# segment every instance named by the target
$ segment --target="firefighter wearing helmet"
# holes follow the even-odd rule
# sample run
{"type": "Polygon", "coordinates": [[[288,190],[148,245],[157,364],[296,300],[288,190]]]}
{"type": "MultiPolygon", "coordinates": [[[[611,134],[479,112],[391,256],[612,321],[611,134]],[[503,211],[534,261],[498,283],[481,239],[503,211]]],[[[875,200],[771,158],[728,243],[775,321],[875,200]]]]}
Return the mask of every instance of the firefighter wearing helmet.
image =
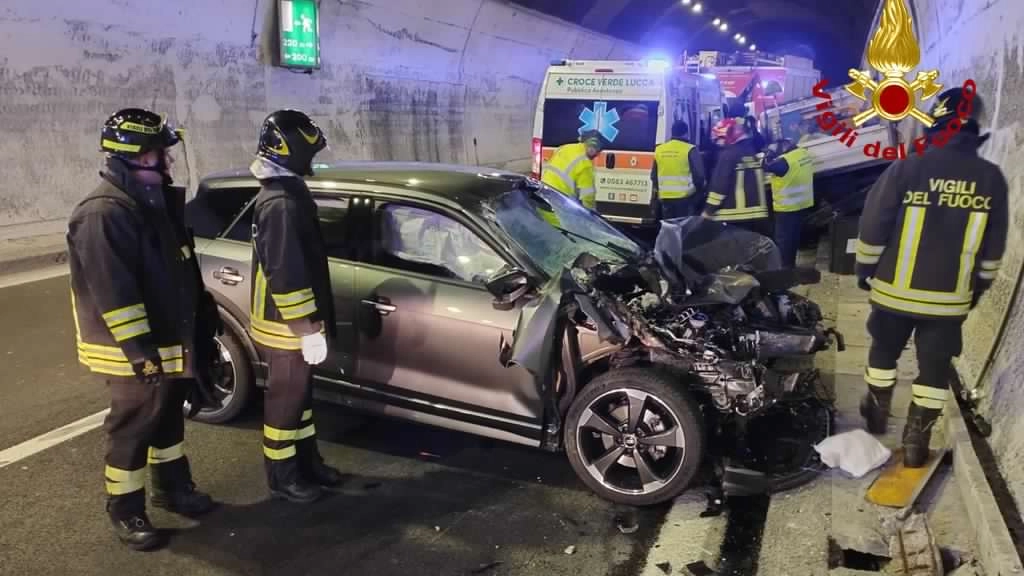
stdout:
{"type": "Polygon", "coordinates": [[[268,381],[264,412],[263,449],[268,485],[272,496],[298,503],[314,502],[321,494],[321,487],[338,485],[342,478],[339,471],[325,464],[318,450],[312,410],[312,366],[324,361],[336,333],[335,318],[326,251],[320,232],[317,207],[303,177],[313,175],[312,159],[328,145],[322,131],[305,113],[295,110],[279,110],[269,115],[262,125],[256,158],[249,168],[261,185],[253,210],[252,305],[249,331],[268,361],[268,381]]]}
{"type": "Polygon", "coordinates": [[[915,336],[919,373],[912,385],[912,400],[903,434],[906,467],[923,467],[928,459],[931,430],[947,400],[952,358],[962,353],[961,325],[999,273],[1006,242],[1008,221],[1007,182],[998,166],[980,157],[977,150],[987,137],[981,135],[978,120],[982,104],[969,83],[939,95],[930,113],[936,123],[925,131],[930,146],[921,154],[891,164],[869,192],[860,221],[855,264],[859,287],[870,292],[872,311],[866,325],[872,339],[865,376],[868,391],[860,407],[870,433],[885,434],[899,357],[911,335],[915,336]]]}
{"type": "Polygon", "coordinates": [[[720,152],[713,171],[708,196],[702,217],[741,227],[765,235],[771,235],[771,228],[762,162],[757,156],[758,152],[753,139],[752,127],[741,121],[726,123],[725,146],[720,152]]]}
{"type": "Polygon", "coordinates": [[[154,112],[133,108],[118,111],[105,121],[99,144],[106,157],[100,185],[76,205],[69,219],[67,234],[73,310],[79,361],[108,386],[111,395],[110,410],[103,425],[108,438],[105,460],[106,509],[119,539],[134,550],[150,549],[162,543],[161,535],[152,525],[146,513],[145,485],[149,466],[153,482],[152,504],[188,516],[198,516],[215,505],[209,496],[195,489],[183,447],[185,401],[196,411],[212,402],[209,364],[215,355],[214,334],[220,329],[216,303],[203,288],[191,236],[184,223],[185,190],[172,185],[170,148],[180,142],[180,134],[154,112]]]}

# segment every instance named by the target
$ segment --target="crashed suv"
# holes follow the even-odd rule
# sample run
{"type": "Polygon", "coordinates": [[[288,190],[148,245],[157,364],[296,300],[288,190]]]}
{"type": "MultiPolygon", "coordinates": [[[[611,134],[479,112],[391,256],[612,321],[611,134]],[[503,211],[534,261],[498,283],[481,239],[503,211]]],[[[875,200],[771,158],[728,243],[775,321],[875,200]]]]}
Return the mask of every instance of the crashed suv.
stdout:
{"type": "MultiPolygon", "coordinates": [[[[830,413],[813,366],[813,354],[832,345],[834,336],[822,328],[819,307],[789,290],[796,284],[816,281],[814,274],[780,270],[778,253],[770,239],[696,218],[664,223],[655,248],[648,251],[575,202],[532,179],[505,172],[481,173],[478,168],[402,163],[346,163],[322,167],[307,181],[316,200],[329,260],[339,335],[326,362],[314,369],[317,398],[389,416],[566,453],[582,480],[599,495],[620,503],[643,505],[666,501],[699,482],[731,492],[774,490],[799,482],[810,467],[811,443],[827,434],[830,413]]],[[[219,406],[202,410],[195,419],[215,424],[238,415],[254,389],[265,386],[265,362],[248,333],[251,212],[258,183],[242,170],[206,177],[188,208],[205,281],[219,303],[226,330],[219,340],[223,365],[219,406]]]]}

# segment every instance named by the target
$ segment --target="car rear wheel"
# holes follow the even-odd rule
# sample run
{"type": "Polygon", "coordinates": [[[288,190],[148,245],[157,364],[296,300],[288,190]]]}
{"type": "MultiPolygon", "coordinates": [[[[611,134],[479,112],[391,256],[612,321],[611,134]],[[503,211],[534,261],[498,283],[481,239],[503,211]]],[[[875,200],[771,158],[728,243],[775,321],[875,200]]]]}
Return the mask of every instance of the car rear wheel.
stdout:
{"type": "Polygon", "coordinates": [[[581,480],[600,496],[616,503],[639,506],[658,504],[675,497],[687,488],[699,470],[703,454],[704,432],[699,410],[695,402],[684,389],[669,376],[656,370],[644,368],[630,368],[610,371],[597,377],[575,398],[567,416],[564,434],[569,461],[581,480]]]}
{"type": "MultiPolygon", "coordinates": [[[[224,333],[215,337],[219,359],[219,365],[216,371],[219,377],[214,385],[214,395],[219,404],[216,408],[203,408],[192,418],[196,421],[215,424],[225,423],[234,419],[245,409],[254,386],[252,363],[240,338],[230,327],[225,326],[224,333]]],[[[184,409],[187,415],[190,406],[186,401],[184,409]]]]}

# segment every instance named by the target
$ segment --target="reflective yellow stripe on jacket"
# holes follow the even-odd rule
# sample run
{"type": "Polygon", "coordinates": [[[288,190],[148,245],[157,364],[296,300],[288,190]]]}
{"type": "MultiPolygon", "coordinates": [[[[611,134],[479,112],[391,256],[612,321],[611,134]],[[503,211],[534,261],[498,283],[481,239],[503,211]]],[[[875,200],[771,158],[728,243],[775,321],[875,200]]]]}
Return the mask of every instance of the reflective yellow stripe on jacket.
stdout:
{"type": "Polygon", "coordinates": [[[693,145],[679,140],[671,140],[657,146],[655,150],[655,159],[657,166],[658,190],[659,197],[664,200],[670,200],[688,198],[695,192],[689,161],[689,153],[694,147],[693,145]]]}
{"type": "Polygon", "coordinates": [[[594,209],[596,197],[593,163],[586,153],[586,146],[582,143],[574,143],[559,147],[543,169],[542,181],[563,194],[577,198],[585,207],[594,209]]]}
{"type": "MultiPolygon", "coordinates": [[[[269,286],[261,265],[257,265],[257,269],[252,298],[252,308],[250,318],[250,330],[252,338],[257,342],[271,348],[286,350],[301,350],[301,341],[285,323],[271,321],[266,319],[266,302],[269,292],[269,286]]],[[[297,293],[278,296],[286,305],[299,307],[303,306],[305,291],[297,293]]],[[[280,313],[285,316],[287,308],[283,308],[280,313]]],[[[275,304],[280,306],[279,301],[275,297],[275,304]]],[[[312,297],[312,291],[309,289],[309,296],[312,297]]]]}
{"type": "MultiPolygon", "coordinates": [[[[973,294],[971,283],[977,257],[987,224],[988,214],[983,212],[972,212],[968,218],[958,258],[959,270],[955,287],[952,291],[930,290],[915,288],[913,282],[917,258],[919,254],[921,238],[927,215],[927,208],[922,206],[906,206],[894,275],[891,283],[874,277],[871,281],[871,301],[883,307],[914,314],[941,317],[961,317],[969,312],[973,294]]],[[[878,255],[870,254],[876,247],[863,247],[858,246],[858,260],[877,260],[878,255]],[[862,251],[869,252],[862,257],[862,251]]]]}
{"type": "Polygon", "coordinates": [[[813,160],[808,152],[802,148],[797,148],[781,156],[781,158],[786,160],[789,168],[786,174],[782,177],[771,175],[770,182],[773,194],[773,206],[775,212],[792,212],[811,207],[814,203],[814,196],[813,181],[814,177],[813,160]]]}
{"type": "MultiPolygon", "coordinates": [[[[133,366],[120,347],[96,344],[83,341],[79,322],[76,298],[72,291],[71,303],[76,335],[76,345],[79,362],[94,373],[106,375],[132,377],[136,375],[133,366]]],[[[139,304],[108,312],[102,315],[115,338],[119,342],[149,332],[143,304],[139,304]],[[130,336],[125,336],[125,331],[118,333],[117,329],[129,326],[137,326],[139,321],[146,322],[146,331],[135,329],[130,336]],[[118,338],[119,333],[124,337],[118,338]]],[[[178,344],[158,348],[164,374],[180,373],[184,371],[184,362],[183,345],[178,344]]]]}

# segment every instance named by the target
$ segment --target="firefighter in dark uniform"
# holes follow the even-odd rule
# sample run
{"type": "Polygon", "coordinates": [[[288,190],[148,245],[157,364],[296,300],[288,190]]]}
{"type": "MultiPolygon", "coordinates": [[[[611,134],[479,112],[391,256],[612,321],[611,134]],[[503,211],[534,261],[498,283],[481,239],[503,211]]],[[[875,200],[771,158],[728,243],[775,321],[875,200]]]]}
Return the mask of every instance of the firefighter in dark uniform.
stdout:
{"type": "Polygon", "coordinates": [[[324,463],[318,451],[312,413],[312,366],[324,362],[328,353],[328,342],[335,337],[335,319],[326,252],[320,230],[316,204],[302,176],[313,176],[312,159],[327,145],[325,135],[306,114],[293,110],[279,110],[268,116],[262,126],[256,159],[249,169],[263,186],[254,203],[253,224],[253,276],[250,328],[253,339],[262,347],[269,366],[268,385],[265,403],[263,448],[268,482],[272,496],[300,503],[314,502],[320,495],[322,486],[334,486],[342,481],[341,473],[324,463]]]}
{"type": "Polygon", "coordinates": [[[145,550],[159,545],[162,539],[147,517],[145,500],[146,468],[152,466],[153,504],[190,517],[210,511],[214,504],[209,496],[196,490],[183,448],[184,428],[183,404],[189,400],[195,410],[210,401],[208,393],[199,394],[200,384],[209,384],[206,360],[211,359],[212,337],[219,323],[213,298],[204,292],[193,252],[194,244],[183,223],[185,190],[171,186],[169,148],[181,139],[159,115],[142,109],[125,109],[109,117],[102,130],[101,149],[107,154],[101,184],[74,208],[67,229],[73,310],[79,361],[106,382],[111,392],[110,411],[103,424],[108,437],[105,472],[108,512],[119,538],[132,549],[145,550]]]}
{"type": "Polygon", "coordinates": [[[892,163],[870,191],[860,220],[856,270],[860,287],[871,292],[872,312],[866,324],[872,340],[865,376],[868,392],[860,405],[870,433],[885,434],[898,359],[912,333],[915,337],[919,374],[913,383],[912,400],[903,436],[905,466],[920,467],[926,463],[932,427],[947,400],[952,358],[962,353],[961,325],[998,273],[1005,246],[1008,222],[1007,183],[998,166],[980,157],[977,150],[987,136],[979,136],[978,114],[981,104],[978,96],[966,97],[960,87],[940,94],[931,113],[937,122],[926,131],[929,141],[946,139],[950,122],[960,122],[963,127],[942,146],[930,145],[923,155],[892,163]]]}
{"type": "Polygon", "coordinates": [[[703,212],[705,218],[741,227],[767,236],[771,236],[771,224],[765,187],[764,170],[748,126],[741,122],[735,122],[728,127],[726,146],[719,155],[711,180],[708,197],[703,212]]]}

